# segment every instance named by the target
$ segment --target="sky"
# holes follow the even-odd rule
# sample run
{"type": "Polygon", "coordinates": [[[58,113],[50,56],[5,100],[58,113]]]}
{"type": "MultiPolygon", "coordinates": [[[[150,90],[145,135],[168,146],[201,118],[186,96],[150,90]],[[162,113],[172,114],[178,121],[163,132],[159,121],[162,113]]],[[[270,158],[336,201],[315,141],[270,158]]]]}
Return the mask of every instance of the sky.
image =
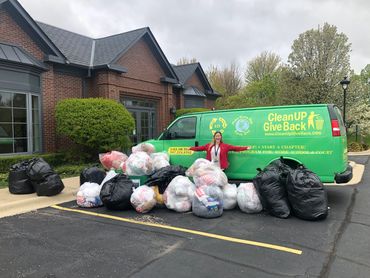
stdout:
{"type": "Polygon", "coordinates": [[[243,70],[249,61],[264,51],[269,51],[277,54],[282,58],[282,62],[286,63],[294,40],[303,32],[321,26],[326,22],[337,27],[339,33],[344,33],[348,38],[351,45],[351,67],[358,74],[370,61],[370,0],[354,0],[350,1],[336,0],[180,0],[24,0],[18,0],[34,20],[43,22],[70,31],[94,38],[99,38],[117,34],[144,27],[149,27],[167,58],[170,62],[175,64],[183,57],[190,59],[195,58],[200,62],[205,72],[212,65],[222,68],[234,62],[243,70]]]}

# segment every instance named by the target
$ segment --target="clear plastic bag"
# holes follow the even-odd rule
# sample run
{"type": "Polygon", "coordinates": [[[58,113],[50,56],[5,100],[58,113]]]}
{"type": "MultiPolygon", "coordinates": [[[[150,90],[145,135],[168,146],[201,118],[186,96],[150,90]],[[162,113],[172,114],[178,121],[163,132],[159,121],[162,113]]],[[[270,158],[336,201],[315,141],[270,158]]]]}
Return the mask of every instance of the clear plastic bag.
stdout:
{"type": "Polygon", "coordinates": [[[223,213],[223,195],[222,191],[219,187],[215,186],[202,186],[196,189],[192,204],[192,210],[193,214],[199,217],[208,218],[213,218],[220,217],[223,213]]]}
{"type": "Polygon", "coordinates": [[[156,153],[152,153],[150,156],[153,162],[153,170],[156,171],[160,169],[170,165],[169,161],[169,157],[167,153],[163,152],[160,152],[156,153]]]}
{"type": "Polygon", "coordinates": [[[194,173],[193,180],[194,178],[194,182],[197,187],[204,186],[217,186],[222,188],[224,186],[228,184],[228,180],[226,175],[219,167],[212,165],[208,165],[206,166],[202,166],[197,169],[194,173]]]}
{"type": "Polygon", "coordinates": [[[223,194],[223,208],[226,210],[230,210],[235,208],[237,203],[237,188],[236,184],[227,184],[222,188],[223,194]]]}
{"type": "Polygon", "coordinates": [[[156,204],[156,196],[154,190],[150,187],[144,185],[134,189],[130,199],[131,204],[135,209],[137,212],[142,213],[146,213],[150,211],[156,204]]]}
{"type": "Polygon", "coordinates": [[[193,177],[196,170],[200,168],[201,167],[212,165],[212,164],[209,160],[202,158],[198,158],[200,159],[196,159],[193,164],[189,167],[185,174],[189,177],[193,177]]]}
{"type": "Polygon", "coordinates": [[[103,205],[102,200],[101,202],[100,195],[101,185],[94,183],[86,182],[81,185],[77,194],[77,205],[81,207],[98,207],[103,205]]]}
{"type": "Polygon", "coordinates": [[[133,147],[132,148],[132,153],[141,152],[146,152],[147,154],[151,154],[155,152],[155,146],[149,143],[141,143],[133,147]]]}
{"type": "Polygon", "coordinates": [[[125,163],[126,171],[127,175],[132,176],[137,176],[148,175],[152,174],[153,170],[153,165],[152,160],[149,155],[145,152],[140,151],[135,153],[131,154],[125,163]]]}
{"type": "Polygon", "coordinates": [[[120,169],[122,168],[122,164],[128,159],[127,155],[121,152],[115,151],[110,151],[112,152],[103,153],[99,154],[99,159],[104,168],[108,170],[113,169],[120,169]]]}
{"type": "Polygon", "coordinates": [[[253,183],[241,183],[238,188],[237,191],[237,200],[239,208],[244,212],[249,213],[256,213],[261,212],[263,208],[253,183]]]}
{"type": "Polygon", "coordinates": [[[194,197],[195,186],[187,177],[183,176],[176,176],[169,184],[165,191],[163,195],[163,200],[167,208],[174,210],[178,212],[182,212],[191,211],[192,201],[194,197]]]}

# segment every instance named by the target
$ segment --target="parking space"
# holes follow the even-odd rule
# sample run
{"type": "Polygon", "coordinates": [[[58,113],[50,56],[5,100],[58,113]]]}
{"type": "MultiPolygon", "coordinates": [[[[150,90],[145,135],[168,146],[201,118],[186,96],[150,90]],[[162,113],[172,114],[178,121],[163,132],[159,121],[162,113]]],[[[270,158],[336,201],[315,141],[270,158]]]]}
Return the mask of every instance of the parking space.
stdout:
{"type": "Polygon", "coordinates": [[[254,214],[245,214],[239,210],[225,211],[222,217],[214,219],[201,219],[189,213],[178,213],[162,208],[157,208],[145,215],[131,211],[110,211],[105,208],[87,209],[78,208],[74,201],[23,214],[0,219],[0,277],[161,277],[165,276],[182,277],[350,277],[349,273],[357,273],[357,277],[370,277],[369,230],[369,206],[365,199],[370,196],[369,183],[369,174],[365,171],[362,183],[357,187],[327,187],[330,209],[329,217],[323,221],[314,222],[301,220],[294,217],[279,219],[264,213],[254,214]]]}
{"type": "Polygon", "coordinates": [[[0,265],[2,273],[18,273],[14,277],[41,277],[52,274],[56,277],[138,277],[159,276],[172,274],[178,277],[244,277],[248,274],[254,277],[284,277],[294,275],[303,276],[307,275],[318,276],[326,264],[338,231],[345,216],[343,209],[350,203],[351,189],[340,188],[340,193],[333,189],[329,189],[332,202],[340,201],[342,205],[333,204],[329,219],[319,222],[302,221],[293,217],[286,219],[279,219],[263,213],[254,215],[244,214],[238,210],[226,211],[222,217],[214,219],[204,219],[196,217],[189,213],[181,214],[158,208],[146,215],[141,215],[133,211],[109,211],[104,208],[92,209],[76,208],[75,201],[25,214],[1,219],[1,245],[6,254],[2,253],[0,265]]]}

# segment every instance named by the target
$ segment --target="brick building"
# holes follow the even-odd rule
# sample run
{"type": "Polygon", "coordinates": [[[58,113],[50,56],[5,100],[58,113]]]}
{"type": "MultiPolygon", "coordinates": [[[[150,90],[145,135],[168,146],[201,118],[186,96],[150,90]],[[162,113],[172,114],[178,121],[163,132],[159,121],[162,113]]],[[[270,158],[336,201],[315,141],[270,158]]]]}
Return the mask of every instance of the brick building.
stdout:
{"type": "Polygon", "coordinates": [[[103,38],[95,39],[35,21],[31,17],[16,0],[0,0],[0,155],[5,154],[43,152],[55,152],[62,146],[61,140],[56,133],[54,113],[57,102],[66,98],[100,97],[113,99],[123,104],[134,116],[136,125],[134,144],[157,136],[173,118],[175,109],[198,107],[212,108],[218,95],[211,87],[199,63],[177,66],[171,65],[164,54],[150,29],[147,27],[103,38]]]}

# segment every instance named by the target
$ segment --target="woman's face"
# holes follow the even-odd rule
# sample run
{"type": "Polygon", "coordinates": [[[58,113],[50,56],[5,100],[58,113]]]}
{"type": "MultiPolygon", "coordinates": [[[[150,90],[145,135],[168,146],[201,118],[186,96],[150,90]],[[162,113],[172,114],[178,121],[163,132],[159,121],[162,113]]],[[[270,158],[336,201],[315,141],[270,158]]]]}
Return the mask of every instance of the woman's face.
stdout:
{"type": "Polygon", "coordinates": [[[216,133],[214,137],[216,143],[217,141],[219,143],[221,141],[222,137],[223,136],[219,133],[216,133]]]}

